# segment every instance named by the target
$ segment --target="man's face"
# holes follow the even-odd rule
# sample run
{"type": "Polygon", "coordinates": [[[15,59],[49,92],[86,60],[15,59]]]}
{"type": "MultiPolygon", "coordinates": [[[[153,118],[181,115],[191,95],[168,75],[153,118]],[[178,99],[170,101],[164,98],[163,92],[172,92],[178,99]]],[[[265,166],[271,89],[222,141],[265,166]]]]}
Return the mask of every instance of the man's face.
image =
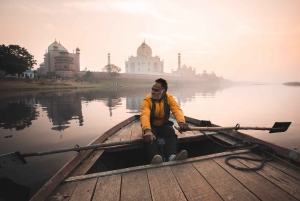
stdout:
{"type": "Polygon", "coordinates": [[[162,98],[164,91],[160,83],[157,83],[155,82],[152,87],[151,94],[151,99],[158,100],[160,100],[162,98]]]}

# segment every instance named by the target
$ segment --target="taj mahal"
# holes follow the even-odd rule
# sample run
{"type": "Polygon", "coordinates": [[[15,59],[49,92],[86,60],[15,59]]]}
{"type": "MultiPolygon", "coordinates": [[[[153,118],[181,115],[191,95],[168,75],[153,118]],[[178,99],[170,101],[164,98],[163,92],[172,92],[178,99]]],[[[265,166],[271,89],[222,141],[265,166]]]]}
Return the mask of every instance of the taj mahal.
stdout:
{"type": "Polygon", "coordinates": [[[162,74],[164,71],[164,61],[163,61],[156,55],[154,58],[152,55],[152,49],[144,42],[138,47],[137,51],[137,55],[135,58],[134,56],[128,57],[128,58],[127,62],[125,59],[125,73],[138,74],[162,74]]]}
{"type": "MultiPolygon", "coordinates": [[[[125,71],[122,75],[138,74],[141,75],[160,75],[180,77],[186,77],[195,76],[196,72],[195,68],[189,67],[185,65],[181,65],[181,53],[178,54],[178,64],[177,69],[173,70],[169,73],[164,72],[165,67],[164,61],[158,56],[152,56],[152,49],[146,44],[144,39],[141,45],[137,49],[137,56],[131,56],[126,60],[125,58],[125,71]]],[[[46,74],[49,72],[54,72],[64,77],[71,77],[75,76],[80,77],[86,73],[87,69],[80,71],[80,49],[77,47],[73,53],[69,52],[61,43],[55,40],[54,42],[49,45],[44,56],[44,61],[37,70],[37,74],[46,74]]],[[[93,72],[95,77],[100,76],[101,72],[93,72]]],[[[110,60],[110,54],[108,54],[108,64],[106,65],[111,65],[110,60]]]]}

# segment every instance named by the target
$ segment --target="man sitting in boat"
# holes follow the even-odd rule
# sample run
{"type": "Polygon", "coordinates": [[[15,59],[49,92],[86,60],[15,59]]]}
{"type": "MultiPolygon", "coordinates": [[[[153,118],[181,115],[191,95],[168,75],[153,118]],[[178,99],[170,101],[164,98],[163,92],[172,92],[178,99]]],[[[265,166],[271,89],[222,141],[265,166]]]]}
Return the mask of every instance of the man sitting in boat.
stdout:
{"type": "Polygon", "coordinates": [[[187,158],[188,154],[186,150],[183,150],[177,153],[177,143],[176,145],[177,136],[175,133],[173,126],[173,122],[169,121],[170,113],[171,110],[180,128],[180,132],[188,130],[188,124],[185,123],[184,115],[178,104],[174,98],[171,94],[167,93],[168,85],[166,80],[160,78],[155,81],[152,87],[151,93],[146,96],[143,101],[141,107],[141,112],[140,119],[142,127],[143,133],[143,139],[146,143],[146,147],[148,156],[151,161],[151,164],[157,164],[163,162],[161,155],[159,155],[159,150],[157,141],[157,137],[163,138],[165,142],[166,158],[169,161],[182,160],[187,158]]]}

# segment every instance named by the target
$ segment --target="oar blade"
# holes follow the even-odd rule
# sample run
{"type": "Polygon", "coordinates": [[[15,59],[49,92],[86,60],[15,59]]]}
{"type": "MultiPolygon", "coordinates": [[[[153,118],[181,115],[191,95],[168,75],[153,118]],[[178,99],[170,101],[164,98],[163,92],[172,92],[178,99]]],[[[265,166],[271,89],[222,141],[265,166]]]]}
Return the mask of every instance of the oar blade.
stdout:
{"type": "Polygon", "coordinates": [[[288,129],[291,123],[292,122],[275,122],[275,123],[269,133],[284,132],[288,129]]]}
{"type": "Polygon", "coordinates": [[[20,153],[21,152],[12,152],[14,153],[9,153],[1,155],[0,156],[0,171],[6,169],[7,169],[11,166],[23,164],[27,164],[26,160],[23,157],[20,153]]]}

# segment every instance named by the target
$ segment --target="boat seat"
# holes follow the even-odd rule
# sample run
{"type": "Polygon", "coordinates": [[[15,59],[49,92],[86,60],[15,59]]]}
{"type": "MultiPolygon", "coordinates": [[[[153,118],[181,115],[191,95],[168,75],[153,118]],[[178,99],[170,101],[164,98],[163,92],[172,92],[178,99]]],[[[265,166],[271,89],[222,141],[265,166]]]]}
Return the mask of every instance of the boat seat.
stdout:
{"type": "Polygon", "coordinates": [[[164,156],[164,151],[165,139],[160,137],[157,137],[156,139],[159,149],[159,153],[161,156],[164,162],[165,160],[166,162],[165,154],[164,156]]]}

